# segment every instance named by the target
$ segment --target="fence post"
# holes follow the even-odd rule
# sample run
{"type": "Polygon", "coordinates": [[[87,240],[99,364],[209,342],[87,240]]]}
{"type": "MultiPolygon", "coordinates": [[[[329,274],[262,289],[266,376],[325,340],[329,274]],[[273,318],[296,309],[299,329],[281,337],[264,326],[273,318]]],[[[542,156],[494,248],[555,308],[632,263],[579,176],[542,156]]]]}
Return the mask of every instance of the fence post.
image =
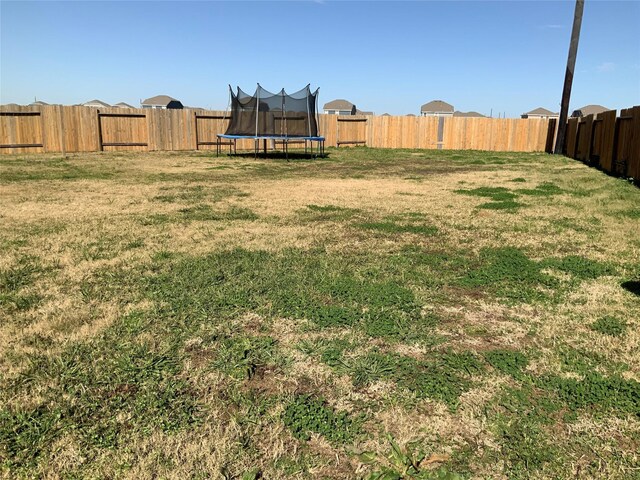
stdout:
{"type": "Polygon", "coordinates": [[[103,145],[102,130],[101,123],[100,110],[98,109],[96,110],[97,116],[97,120],[98,140],[98,145],[99,151],[103,151],[103,145]]]}

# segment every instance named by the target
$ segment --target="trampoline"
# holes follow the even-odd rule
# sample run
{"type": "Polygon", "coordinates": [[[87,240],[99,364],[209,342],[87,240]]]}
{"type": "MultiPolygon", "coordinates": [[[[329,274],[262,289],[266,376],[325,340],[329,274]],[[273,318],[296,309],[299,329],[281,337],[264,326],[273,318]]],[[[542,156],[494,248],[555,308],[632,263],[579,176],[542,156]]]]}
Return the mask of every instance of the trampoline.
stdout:
{"type": "Polygon", "coordinates": [[[264,89],[258,84],[255,93],[251,95],[247,94],[238,87],[236,94],[229,85],[230,97],[230,120],[226,133],[216,135],[222,139],[231,140],[235,149],[237,140],[254,139],[254,155],[257,159],[261,139],[266,156],[267,142],[271,142],[274,148],[280,142],[288,159],[288,148],[290,144],[304,144],[306,154],[310,146],[312,156],[323,156],[325,139],[318,131],[317,107],[319,88],[312,92],[309,85],[293,94],[287,94],[284,89],[277,93],[272,93],[264,89]],[[314,144],[317,150],[314,155],[314,144]]]}

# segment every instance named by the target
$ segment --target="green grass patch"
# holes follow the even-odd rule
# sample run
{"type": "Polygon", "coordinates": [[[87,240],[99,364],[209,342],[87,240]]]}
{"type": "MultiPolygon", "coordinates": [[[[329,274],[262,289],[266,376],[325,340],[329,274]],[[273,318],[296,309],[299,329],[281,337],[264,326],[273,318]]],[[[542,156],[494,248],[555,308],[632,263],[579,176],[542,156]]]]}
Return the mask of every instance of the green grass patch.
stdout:
{"type": "Polygon", "coordinates": [[[402,224],[389,221],[384,221],[382,222],[364,222],[355,224],[356,227],[367,230],[371,230],[388,234],[397,234],[408,233],[420,235],[435,235],[438,231],[437,227],[431,225],[409,224],[402,224]]]}
{"type": "Polygon", "coordinates": [[[173,214],[156,214],[140,219],[144,225],[156,225],[168,223],[177,223],[197,221],[252,221],[258,219],[258,215],[249,209],[244,207],[232,206],[225,210],[216,210],[207,204],[199,204],[194,206],[182,208],[173,214]]]}
{"type": "Polygon", "coordinates": [[[23,255],[18,260],[14,266],[0,270],[0,307],[4,307],[10,310],[24,311],[29,310],[37,306],[41,301],[43,297],[41,295],[28,291],[28,287],[32,286],[36,280],[52,269],[49,267],[45,267],[38,257],[30,255],[23,255]]]}
{"type": "Polygon", "coordinates": [[[460,194],[489,198],[494,202],[508,202],[514,200],[518,196],[505,187],[479,187],[477,188],[468,190],[464,189],[455,190],[454,192],[460,194]]]}
{"type": "Polygon", "coordinates": [[[545,259],[539,263],[542,268],[551,268],[572,275],[575,279],[586,280],[595,279],[607,275],[611,275],[615,273],[613,266],[600,262],[588,259],[580,256],[571,255],[561,258],[553,258],[545,259]]]}
{"type": "Polygon", "coordinates": [[[590,327],[594,331],[607,335],[615,337],[619,337],[623,336],[626,332],[627,326],[626,322],[622,321],[615,317],[611,316],[605,316],[595,321],[590,327]]]}
{"type": "Polygon", "coordinates": [[[528,303],[545,300],[558,300],[565,291],[582,281],[595,279],[605,275],[613,274],[615,270],[612,266],[579,256],[573,255],[561,258],[547,258],[540,261],[536,261],[529,258],[519,249],[511,247],[485,248],[480,251],[478,263],[457,281],[459,285],[468,288],[482,288],[510,301],[528,303]],[[547,269],[553,269],[570,275],[570,280],[563,282],[543,271],[547,269]]]}
{"type": "Polygon", "coordinates": [[[271,365],[280,365],[284,361],[279,353],[274,339],[266,336],[254,336],[240,335],[231,337],[216,338],[214,344],[215,357],[212,365],[227,374],[238,379],[251,379],[261,369],[271,365]]]}
{"type": "Polygon", "coordinates": [[[606,377],[596,372],[588,372],[583,379],[552,377],[541,378],[537,381],[540,386],[553,391],[571,410],[586,409],[593,411],[594,413],[612,411],[618,414],[629,414],[640,419],[640,382],[625,379],[617,375],[613,375],[606,377]]]}
{"type": "Polygon", "coordinates": [[[622,217],[634,219],[635,220],[640,219],[640,208],[631,208],[631,209],[620,211],[619,210],[618,215],[622,217]]]}
{"type": "Polygon", "coordinates": [[[483,209],[494,210],[498,210],[515,211],[520,208],[524,206],[524,205],[515,201],[506,200],[504,201],[498,201],[483,203],[478,205],[477,208],[483,209]]]}
{"type": "Polygon", "coordinates": [[[552,183],[543,183],[532,189],[520,189],[516,190],[516,193],[523,195],[541,197],[549,197],[563,193],[565,192],[556,185],[552,183]]]}
{"type": "Polygon", "coordinates": [[[0,408],[0,442],[7,454],[4,466],[18,470],[35,466],[56,440],[66,432],[72,431],[81,438],[88,455],[96,449],[121,447],[132,436],[148,433],[157,428],[170,433],[198,423],[198,405],[189,383],[178,378],[181,367],[179,359],[171,348],[154,352],[143,345],[119,341],[112,330],[100,339],[83,345],[72,345],[56,358],[41,358],[15,381],[10,389],[15,393],[27,391],[30,386],[48,379],[53,379],[49,386],[40,391],[44,401],[34,408],[15,405],[0,408]]]}
{"type": "Polygon", "coordinates": [[[548,275],[541,273],[538,263],[528,258],[521,250],[511,247],[488,249],[481,250],[479,257],[479,265],[460,279],[459,284],[465,287],[472,288],[482,287],[494,291],[499,295],[515,301],[529,302],[542,299],[545,295],[537,288],[542,286],[549,287],[557,287],[557,281],[548,275]]]}
{"type": "Polygon", "coordinates": [[[353,357],[346,357],[343,350],[333,350],[330,356],[323,354],[323,360],[338,371],[350,375],[356,388],[367,385],[379,380],[393,381],[399,387],[409,392],[418,398],[428,398],[444,402],[451,410],[455,410],[459,403],[459,396],[471,387],[470,374],[482,371],[482,366],[473,355],[446,353],[426,360],[420,361],[410,357],[389,353],[383,353],[375,349],[364,355],[353,357]]]}
{"type": "Polygon", "coordinates": [[[361,425],[363,418],[353,418],[345,412],[339,412],[327,405],[324,400],[305,395],[296,397],[286,407],[281,419],[295,438],[306,441],[311,439],[311,433],[320,434],[330,442],[337,445],[352,443],[361,433],[361,425]]]}
{"type": "Polygon", "coordinates": [[[299,210],[298,213],[302,220],[321,222],[329,222],[344,221],[350,219],[361,212],[361,210],[357,209],[343,207],[332,205],[320,205],[310,204],[304,209],[299,210]]]}
{"type": "Polygon", "coordinates": [[[528,358],[522,353],[517,351],[503,350],[494,350],[485,352],[484,356],[486,361],[494,368],[502,373],[509,375],[517,379],[522,378],[523,374],[523,370],[528,364],[528,358]]]}
{"type": "Polygon", "coordinates": [[[23,159],[9,163],[3,160],[3,171],[0,177],[0,183],[27,182],[53,181],[98,180],[107,180],[115,178],[120,172],[107,162],[98,162],[94,163],[68,160],[63,158],[52,158],[43,160],[23,159]]]}

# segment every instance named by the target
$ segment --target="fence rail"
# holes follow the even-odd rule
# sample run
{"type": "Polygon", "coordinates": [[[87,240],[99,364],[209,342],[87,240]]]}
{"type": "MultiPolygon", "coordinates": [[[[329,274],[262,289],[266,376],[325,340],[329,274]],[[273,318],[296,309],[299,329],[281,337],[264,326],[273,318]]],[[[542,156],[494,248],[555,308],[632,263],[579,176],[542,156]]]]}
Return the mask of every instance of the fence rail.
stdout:
{"type": "Polygon", "coordinates": [[[640,105],[630,108],[621,110],[618,117],[615,110],[603,112],[596,115],[591,115],[581,118],[572,118],[568,120],[566,141],[564,147],[565,155],[599,168],[610,174],[632,178],[636,181],[640,180],[640,105]]]}
{"type": "MultiPolygon", "coordinates": [[[[225,131],[229,118],[224,112],[190,109],[176,110],[97,108],[77,106],[54,106],[36,107],[0,107],[0,153],[117,151],[122,150],[154,151],[219,149],[222,144],[216,135],[225,131]]],[[[541,119],[507,119],[455,117],[449,118],[396,116],[341,116],[320,114],[319,119],[319,130],[325,137],[327,146],[352,146],[363,145],[382,148],[457,149],[508,151],[550,151],[548,146],[555,133],[555,122],[541,119]]],[[[239,150],[250,150],[254,148],[253,140],[242,140],[236,145],[239,150]]]]}

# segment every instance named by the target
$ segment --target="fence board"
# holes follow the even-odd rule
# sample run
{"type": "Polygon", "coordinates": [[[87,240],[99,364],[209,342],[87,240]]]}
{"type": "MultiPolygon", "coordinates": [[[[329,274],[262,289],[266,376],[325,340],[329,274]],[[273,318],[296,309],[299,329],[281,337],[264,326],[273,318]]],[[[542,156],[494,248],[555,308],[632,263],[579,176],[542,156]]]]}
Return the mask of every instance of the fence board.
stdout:
{"type": "Polygon", "coordinates": [[[597,139],[597,144],[596,149],[599,156],[600,167],[606,172],[611,172],[611,165],[613,161],[613,145],[616,129],[616,110],[610,110],[607,112],[598,113],[598,120],[600,120],[600,138],[597,139]]]}
{"type": "Polygon", "coordinates": [[[337,121],[337,138],[336,142],[337,146],[343,146],[366,145],[367,143],[368,118],[364,116],[338,116],[337,121]]]}
{"type": "MultiPolygon", "coordinates": [[[[225,130],[224,122],[213,119],[193,119],[196,115],[224,116],[224,112],[197,110],[120,109],[110,108],[100,109],[100,113],[125,113],[144,114],[146,119],[136,118],[100,117],[102,130],[98,130],[98,115],[96,109],[87,107],[47,106],[38,108],[11,106],[0,110],[40,112],[41,124],[33,119],[22,122],[5,118],[0,120],[0,143],[5,144],[21,139],[44,144],[38,151],[57,152],[84,152],[100,150],[100,134],[105,144],[130,143],[147,143],[147,147],[140,145],[104,146],[105,150],[189,150],[214,148],[214,145],[198,145],[198,142],[216,142],[216,134],[225,130]]],[[[326,146],[337,146],[338,141],[357,141],[373,147],[387,148],[468,149],[503,151],[544,151],[551,133],[550,121],[541,119],[507,119],[452,117],[442,119],[437,117],[388,116],[345,117],[319,114],[319,131],[326,139],[326,146]],[[443,122],[443,136],[441,145],[438,144],[438,123],[443,122]],[[366,117],[366,122],[338,121],[343,119],[351,120],[366,117]]],[[[238,141],[238,150],[253,150],[255,143],[251,140],[238,141]]],[[[20,153],[37,151],[33,148],[13,149],[2,148],[1,153],[20,153]]],[[[626,156],[628,135],[623,132],[619,155],[626,156]]],[[[575,144],[572,148],[571,120],[567,142],[568,153],[575,154],[575,144]]]]}
{"type": "Polygon", "coordinates": [[[614,149],[614,172],[618,174],[640,179],[640,105],[632,108],[622,110],[618,119],[618,127],[617,136],[614,149]]]}
{"type": "Polygon", "coordinates": [[[18,107],[9,109],[4,108],[0,110],[0,153],[38,153],[44,151],[44,141],[43,120],[41,111],[37,108],[31,107],[18,107]]]}
{"type": "Polygon", "coordinates": [[[576,150],[576,146],[578,123],[579,118],[570,118],[567,123],[566,133],[565,140],[565,146],[564,150],[566,155],[571,158],[575,158],[576,150]]]}
{"type": "Polygon", "coordinates": [[[592,130],[594,115],[592,114],[579,120],[576,138],[576,147],[575,158],[584,162],[585,162],[589,159],[590,151],[590,146],[593,132],[592,130]]]}

